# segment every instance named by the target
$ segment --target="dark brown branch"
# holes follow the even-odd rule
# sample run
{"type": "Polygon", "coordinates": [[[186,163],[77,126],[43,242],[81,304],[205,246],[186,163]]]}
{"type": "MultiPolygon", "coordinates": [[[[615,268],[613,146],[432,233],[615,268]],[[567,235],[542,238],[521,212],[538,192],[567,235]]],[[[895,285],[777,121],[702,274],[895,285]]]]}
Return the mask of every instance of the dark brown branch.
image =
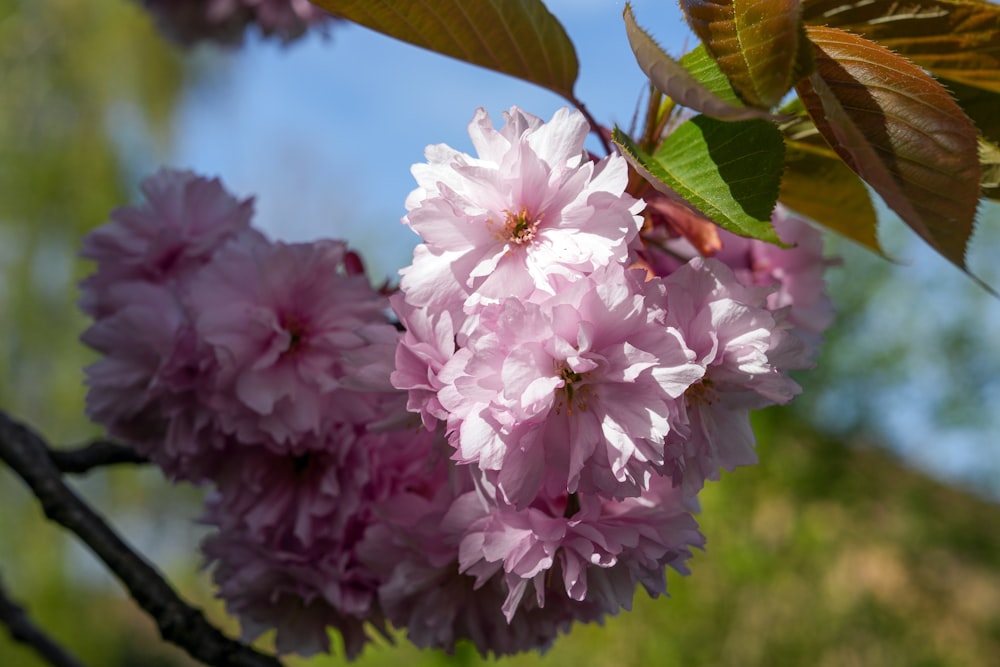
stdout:
{"type": "Polygon", "coordinates": [[[194,658],[214,667],[280,667],[281,663],[275,657],[263,654],[225,636],[205,619],[202,613],[182,600],[158,571],[128,546],[97,513],[65,484],[58,469],[51,460],[48,446],[37,434],[0,411],[0,456],[27,484],[41,503],[46,516],[76,534],[107,566],[121,581],[135,600],[156,622],[164,639],[184,649],[194,658]]]}
{"type": "Polygon", "coordinates": [[[82,474],[98,467],[121,464],[144,464],[149,462],[147,458],[141,455],[129,446],[106,440],[96,440],[84,446],[73,449],[50,449],[48,453],[50,459],[59,471],[70,474],[82,474]]]}
{"type": "Polygon", "coordinates": [[[47,662],[55,667],[84,667],[78,661],[36,625],[30,619],[24,609],[7,597],[1,579],[0,581],[0,624],[5,625],[13,639],[30,647],[47,662]]]}

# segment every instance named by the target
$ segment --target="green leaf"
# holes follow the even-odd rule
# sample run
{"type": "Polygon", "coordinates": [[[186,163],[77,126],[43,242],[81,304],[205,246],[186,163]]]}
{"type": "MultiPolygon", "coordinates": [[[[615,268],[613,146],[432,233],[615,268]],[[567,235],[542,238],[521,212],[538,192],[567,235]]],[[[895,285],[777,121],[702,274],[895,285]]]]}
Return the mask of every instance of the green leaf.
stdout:
{"type": "Polygon", "coordinates": [[[573,89],[578,73],[578,62],[573,45],[562,26],[540,0],[476,0],[470,3],[459,0],[313,0],[315,4],[335,14],[382,33],[420,47],[537,84],[573,101],[573,89]]]}
{"type": "Polygon", "coordinates": [[[981,185],[981,191],[984,196],[994,200],[1000,201],[1000,147],[993,143],[980,138],[979,143],[979,155],[982,172],[981,185]]]}
{"type": "Polygon", "coordinates": [[[811,27],[808,33],[816,48],[816,72],[798,85],[798,92],[818,130],[845,163],[870,185],[901,218],[943,256],[965,270],[965,251],[972,233],[979,194],[980,171],[975,128],[944,88],[917,66],[874,43],[838,29],[811,27]]]}
{"type": "Polygon", "coordinates": [[[667,137],[660,149],[653,155],[646,154],[637,147],[626,134],[615,128],[613,139],[633,165],[657,190],[672,197],[680,197],[724,228],[739,235],[781,244],[771,224],[771,214],[777,199],[782,167],[784,147],[780,132],[772,123],[761,120],[727,122],[700,115],[683,123],[667,137]]]}
{"type": "Polygon", "coordinates": [[[863,2],[846,2],[842,0],[802,0],[803,18],[807,23],[840,28],[874,41],[942,77],[1000,93],[1000,5],[974,0],[867,0],[863,2]]]}
{"type": "Polygon", "coordinates": [[[696,48],[686,54],[680,59],[680,63],[696,80],[707,88],[716,96],[733,105],[741,107],[745,106],[736,93],[728,79],[712,56],[708,52],[703,44],[699,44],[696,48]]]}
{"type": "Polygon", "coordinates": [[[800,31],[798,14],[799,0],[679,0],[693,31],[697,34],[743,100],[750,105],[768,109],[776,105],[793,85],[793,74],[796,70],[800,31]]]}
{"type": "Polygon", "coordinates": [[[669,56],[646,31],[639,27],[635,21],[630,5],[626,4],[623,14],[628,39],[640,68],[649,78],[655,88],[678,104],[713,117],[726,120],[736,120],[771,117],[766,111],[746,107],[733,96],[720,96],[698,79],[680,63],[669,56]]]}

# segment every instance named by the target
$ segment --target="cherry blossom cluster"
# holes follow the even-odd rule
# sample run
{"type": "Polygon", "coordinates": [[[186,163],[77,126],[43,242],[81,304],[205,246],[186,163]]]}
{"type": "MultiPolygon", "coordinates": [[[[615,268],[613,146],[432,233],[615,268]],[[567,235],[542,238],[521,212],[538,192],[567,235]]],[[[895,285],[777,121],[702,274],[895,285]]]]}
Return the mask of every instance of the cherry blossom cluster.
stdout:
{"type": "Polygon", "coordinates": [[[265,37],[276,36],[286,43],[301,37],[312,26],[321,26],[332,20],[332,16],[307,0],[141,0],[154,18],[160,31],[180,43],[188,45],[203,41],[211,41],[223,44],[240,44],[247,29],[251,25],[256,26],[265,37]]]}
{"type": "Polygon", "coordinates": [[[336,240],[294,245],[269,241],[251,227],[252,201],[237,201],[216,181],[177,171],[162,171],[142,184],[146,205],[113,211],[111,222],[86,236],[82,255],[97,262],[96,272],[83,282],[82,308],[95,319],[82,340],[104,356],[87,369],[89,415],[112,435],[131,443],[175,479],[204,484],[212,489],[204,521],[217,529],[202,545],[223,599],[240,619],[247,639],[277,627],[277,649],[308,654],[329,648],[328,627],[341,630],[348,654],[355,655],[367,639],[366,623],[385,626],[376,601],[378,578],[355,554],[358,541],[378,517],[378,503],[426,481],[423,468],[436,438],[393,427],[389,422],[402,412],[400,398],[385,379],[370,381],[369,367],[381,358],[391,360],[398,333],[389,318],[387,299],[369,285],[359,258],[336,240]]]}
{"type": "Polygon", "coordinates": [[[627,193],[629,169],[621,155],[595,159],[583,149],[589,127],[581,113],[562,109],[548,122],[512,107],[498,131],[484,110],[469,125],[475,156],[436,144],[413,170],[419,187],[407,198],[404,223],[422,237],[396,291],[373,289],[359,257],[340,241],[288,244],[269,240],[251,227],[252,201],[233,198],[218,181],[167,169],[143,182],[144,204],[113,211],[110,222],[86,236],[82,254],[97,264],[83,284],[81,306],[95,320],[82,339],[102,356],[87,369],[88,414],[113,436],[131,443],[172,477],[209,488],[204,521],[214,529],[201,546],[222,597],[250,640],[275,628],[277,650],[308,655],[329,649],[328,629],[340,631],[347,655],[354,658],[374,634],[401,628],[417,646],[449,650],[468,639],[486,656],[545,647],[575,622],[592,622],[630,607],[638,584],[654,596],[666,593],[666,568],[685,573],[693,550],[705,544],[694,517],[699,490],[725,470],[756,461],[749,410],[788,401],[800,390],[787,371],[807,367],[831,314],[824,292],[819,234],[781,210],[774,222],[788,249],[723,234],[720,248],[708,259],[670,221],[627,193]]]}
{"type": "Polygon", "coordinates": [[[756,462],[749,410],[789,401],[800,389],[786,372],[811,365],[810,335],[825,326],[826,302],[812,266],[822,267],[817,234],[802,223],[779,213],[781,229],[797,249],[768,251],[760,242],[733,239],[732,249],[711,259],[683,254],[689,246],[682,237],[664,240],[661,253],[645,247],[653,232],[640,215],[646,205],[627,194],[628,166],[620,155],[593,160],[583,147],[590,127],[581,113],[562,109],[548,123],[513,107],[499,131],[481,109],[469,126],[476,157],[440,145],[427,148],[427,162],[412,169],[419,186],[408,199],[405,223],[422,238],[392,303],[406,331],[397,351],[393,384],[409,393],[408,405],[428,429],[443,427],[457,467],[471,470],[476,490],[457,500],[452,512],[464,510],[459,565],[479,582],[503,572],[507,593],[502,610],[509,621],[554,599],[569,599],[585,619],[630,607],[636,583],[654,595],[666,592],[665,567],[686,572],[685,562],[703,542],[691,513],[702,485],[725,470],[756,462]]]}

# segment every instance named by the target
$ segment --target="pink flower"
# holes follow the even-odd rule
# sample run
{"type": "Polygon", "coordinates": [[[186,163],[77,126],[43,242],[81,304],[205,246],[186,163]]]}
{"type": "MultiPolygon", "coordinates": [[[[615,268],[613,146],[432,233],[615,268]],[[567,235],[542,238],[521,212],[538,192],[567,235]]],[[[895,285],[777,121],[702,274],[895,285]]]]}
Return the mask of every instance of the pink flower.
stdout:
{"type": "MultiPolygon", "coordinates": [[[[218,587],[217,595],[224,600],[228,611],[239,619],[244,640],[249,642],[270,629],[277,629],[276,647],[279,653],[296,653],[307,656],[330,651],[328,628],[336,628],[342,635],[347,656],[355,658],[370,639],[365,624],[381,628],[384,624],[373,603],[377,581],[355,558],[351,551],[332,544],[320,543],[309,549],[290,549],[280,544],[258,542],[238,524],[223,528],[203,541],[202,546],[207,565],[213,567],[213,578],[218,587]]],[[[214,522],[210,512],[207,522],[214,522]]]]}
{"type": "MultiPolygon", "coordinates": [[[[345,266],[345,246],[342,242],[326,241],[309,244],[273,244],[250,247],[232,246],[225,249],[197,277],[190,286],[189,304],[196,315],[196,332],[215,358],[218,368],[211,401],[223,429],[245,443],[266,442],[282,447],[294,446],[296,439],[319,437],[326,422],[367,423],[377,416],[369,399],[345,384],[346,367],[357,367],[351,355],[363,355],[370,344],[396,340],[396,330],[388,323],[386,300],[371,287],[364,275],[348,273],[345,266]]],[[[391,355],[392,345],[383,348],[391,355]]]]}
{"type": "Polygon", "coordinates": [[[87,414],[94,421],[103,425],[109,434],[130,443],[156,463],[171,477],[199,482],[212,475],[221,463],[230,441],[214,428],[214,412],[205,404],[202,390],[214,371],[212,360],[199,346],[187,313],[174,292],[163,286],[145,282],[124,282],[107,288],[104,294],[119,306],[113,313],[96,321],[80,338],[83,342],[105,356],[85,369],[87,377],[87,414]]]}
{"type": "Polygon", "coordinates": [[[767,296],[767,306],[772,310],[787,308],[787,319],[794,334],[801,338],[809,348],[806,357],[811,358],[822,341],[822,332],[832,323],[834,316],[833,306],[825,290],[824,271],[832,261],[824,259],[822,237],[820,232],[779,205],[772,217],[772,222],[782,241],[793,246],[789,248],[723,233],[723,249],[716,257],[731,267],[742,283],[749,285],[771,285],[777,288],[767,296]]]}
{"type": "Polygon", "coordinates": [[[675,482],[683,481],[689,489],[698,490],[705,479],[718,479],[720,467],[728,470],[756,462],[755,441],[749,422],[749,410],[789,402],[801,389],[785,373],[784,361],[801,359],[802,344],[787,332],[782,313],[773,313],[766,306],[770,289],[743,285],[726,265],[717,260],[696,258],[664,278],[668,308],[667,324],[679,330],[704,371],[703,379],[688,388],[683,397],[690,422],[690,432],[667,434],[666,447],[675,482]]]}
{"type": "Polygon", "coordinates": [[[325,629],[333,627],[343,635],[347,657],[355,658],[368,640],[366,623],[384,633],[384,620],[377,594],[393,568],[372,567],[379,558],[399,562],[400,552],[365,554],[360,546],[370,542],[368,535],[402,512],[412,517],[422,499],[440,495],[449,501],[447,458],[441,455],[439,437],[428,431],[389,431],[374,433],[359,425],[326,426],[322,435],[300,454],[278,454],[265,447],[242,447],[235,450],[227,467],[217,476],[218,490],[211,499],[205,521],[218,530],[203,542],[203,550],[228,609],[239,618],[247,640],[273,627],[278,630],[278,651],[309,655],[330,649],[325,629]]]}
{"type": "Polygon", "coordinates": [[[450,547],[447,560],[431,551],[439,548],[429,535],[414,534],[414,525],[396,529],[392,525],[378,524],[366,536],[366,548],[381,555],[381,561],[391,574],[380,588],[379,600],[388,620],[396,627],[405,628],[407,638],[419,648],[440,649],[452,654],[459,640],[470,640],[481,656],[503,656],[531,650],[545,651],[561,633],[568,632],[573,623],[598,621],[604,616],[593,603],[570,600],[565,594],[551,593],[544,609],[527,600],[510,620],[503,615],[502,606],[508,594],[506,580],[501,572],[479,584],[474,577],[458,572],[457,548],[450,547]]]}
{"type": "Polygon", "coordinates": [[[95,273],[83,281],[81,307],[97,319],[81,339],[106,357],[88,367],[88,414],[115,436],[127,440],[178,479],[200,480],[212,473],[229,442],[213,428],[214,414],[205,403],[204,390],[215,373],[214,363],[194,332],[192,313],[186,301],[189,282],[227,244],[250,246],[267,244],[260,234],[249,227],[252,200],[239,201],[225,191],[220,183],[182,171],[162,170],[142,183],[147,205],[114,210],[111,222],[86,235],[81,254],[98,262],[95,273]]]}
{"type": "Polygon", "coordinates": [[[230,45],[241,44],[246,27],[256,24],[264,36],[276,35],[287,43],[303,35],[310,26],[324,23],[333,17],[306,0],[143,0],[146,7],[154,16],[161,31],[173,39],[187,46],[204,39],[230,45]]]}
{"type": "Polygon", "coordinates": [[[583,146],[589,127],[581,112],[562,109],[547,124],[515,107],[504,114],[506,125],[496,132],[485,110],[478,110],[469,129],[479,157],[473,157],[440,144],[427,149],[428,163],[413,166],[419,187],[407,200],[408,215],[403,219],[426,243],[416,251],[413,266],[403,270],[402,288],[411,304],[422,306],[435,303],[435,309],[455,307],[455,300],[494,301],[506,297],[527,297],[536,290],[554,294],[556,281],[574,281],[601,266],[625,261],[629,241],[636,236],[640,220],[636,214],[643,205],[625,193],[628,169],[622,156],[611,156],[595,164],[589,160],[583,146]]]}
{"type": "Polygon", "coordinates": [[[399,448],[384,447],[375,452],[373,510],[379,519],[368,528],[358,548],[360,559],[380,577],[379,597],[380,605],[388,620],[398,627],[406,627],[410,638],[421,646],[433,646],[450,649],[462,635],[456,626],[465,616],[463,609],[469,582],[461,582],[457,564],[457,539],[441,531],[441,519],[457,493],[471,489],[471,478],[466,474],[455,474],[438,441],[439,434],[422,431],[420,437],[399,448]]]}
{"type": "MultiPolygon", "coordinates": [[[[727,265],[743,285],[774,287],[765,300],[771,311],[786,310],[784,317],[791,326],[792,333],[801,339],[806,346],[800,367],[811,367],[810,361],[822,341],[821,333],[833,322],[834,310],[825,289],[824,270],[836,260],[824,259],[822,237],[820,232],[779,204],[772,215],[772,223],[782,241],[791,247],[784,248],[768,243],[739,236],[718,228],[714,232],[723,245],[711,256],[727,265]]],[[[685,238],[665,238],[665,228],[655,229],[644,234],[648,242],[641,253],[656,275],[669,275],[698,253],[685,238]],[[662,248],[668,249],[669,253],[660,252],[662,248]]]]}
{"type": "Polygon", "coordinates": [[[666,592],[665,566],[686,574],[692,547],[703,547],[704,541],[690,512],[692,502],[667,479],[656,477],[641,497],[615,501],[587,494],[575,494],[538,498],[533,505],[520,511],[491,503],[485,494],[473,491],[457,498],[444,522],[446,530],[462,531],[459,555],[461,571],[476,576],[477,586],[502,575],[508,591],[502,609],[509,622],[524,609],[547,607],[550,598],[574,600],[584,609],[591,604],[598,614],[611,614],[630,608],[636,584],[641,583],[653,597],[666,592]]]}
{"type": "MultiPolygon", "coordinates": [[[[260,444],[278,455],[305,456],[344,424],[367,425],[401,419],[404,396],[388,383],[399,332],[388,321],[387,300],[369,286],[359,259],[340,242],[290,245],[274,244],[249,227],[251,201],[238,202],[217,183],[186,172],[163,171],[142,183],[149,205],[115,211],[112,222],[85,238],[84,254],[98,262],[96,274],[84,281],[85,302],[96,319],[82,340],[105,356],[88,369],[88,413],[114,436],[128,440],[175,478],[196,481],[216,478],[245,456],[265,457],[264,452],[234,452],[234,448],[260,444]]],[[[283,488],[271,478],[273,493],[283,488]]]]}
{"type": "Polygon", "coordinates": [[[437,399],[437,393],[444,385],[436,376],[456,351],[456,328],[452,313],[445,311],[432,314],[426,309],[413,308],[401,294],[396,294],[389,300],[405,331],[399,339],[395,354],[395,369],[391,374],[391,382],[397,388],[408,392],[407,410],[420,414],[422,423],[429,430],[434,430],[438,420],[445,420],[448,414],[437,399]]]}
{"type": "Polygon", "coordinates": [[[573,601],[557,592],[551,596],[544,609],[530,603],[522,605],[517,614],[508,621],[500,610],[508,594],[506,582],[501,572],[483,583],[459,571],[459,547],[465,527],[460,521],[443,522],[456,497],[473,490],[473,479],[469,468],[456,471],[444,456],[433,448],[419,470],[411,463],[400,468],[390,464],[388,468],[398,470],[391,490],[375,507],[379,520],[369,527],[358,549],[359,557],[381,580],[378,597],[381,611],[395,627],[405,628],[408,639],[421,648],[437,648],[452,653],[458,641],[464,639],[472,641],[481,655],[507,655],[532,649],[545,650],[559,633],[567,631],[573,622],[598,620],[601,615],[593,604],[573,601]]]}
{"type": "Polygon", "coordinates": [[[90,418],[103,424],[112,435],[131,441],[144,442],[162,438],[168,426],[157,402],[161,397],[156,390],[159,371],[171,355],[185,323],[184,313],[177,300],[168,290],[160,286],[141,282],[125,282],[110,288],[106,291],[123,305],[114,313],[97,321],[86,330],[80,340],[101,354],[103,358],[87,367],[87,413],[90,418]]]}
{"type": "Polygon", "coordinates": [[[312,548],[321,541],[344,540],[350,524],[363,513],[370,473],[367,448],[373,446],[378,436],[367,435],[351,425],[331,425],[306,449],[296,453],[277,454],[265,447],[237,447],[228,454],[227,461],[214,477],[217,488],[216,511],[219,520],[231,524],[238,523],[251,539],[261,543],[278,544],[289,550],[312,548]]]}
{"type": "MultiPolygon", "coordinates": [[[[307,0],[241,0],[242,4],[253,8],[256,13],[255,19],[264,36],[277,35],[286,43],[302,35],[310,26],[325,25],[334,18],[324,10],[307,0]]],[[[241,4],[236,0],[215,0],[216,4],[241,4]]]]}
{"type": "Polygon", "coordinates": [[[679,414],[678,398],[704,373],[676,330],[665,325],[658,284],[641,284],[638,272],[626,272],[615,264],[565,287],[558,295],[536,304],[511,298],[486,307],[471,320],[467,339],[436,376],[443,385],[437,398],[447,413],[448,434],[459,463],[476,463],[497,487],[505,500],[522,508],[532,501],[543,484],[555,484],[558,490],[592,492],[618,497],[639,495],[663,462],[662,439],[672,430],[679,414]]]}
{"type": "Polygon", "coordinates": [[[254,205],[251,199],[240,201],[228,193],[217,179],[206,179],[190,172],[163,169],[142,182],[141,188],[147,200],[146,206],[119,208],[111,213],[111,222],[92,231],[84,238],[81,256],[97,262],[97,271],[81,283],[83,294],[80,307],[91,316],[100,317],[114,309],[113,300],[109,300],[108,291],[118,284],[128,281],[142,281],[173,287],[207,263],[218,249],[233,239],[262,240],[260,234],[249,227],[254,205]]]}
{"type": "Polygon", "coordinates": [[[429,526],[431,540],[416,547],[402,536],[416,536],[416,521],[437,503],[447,508],[453,496],[449,468],[438,435],[424,430],[371,433],[345,425],[315,443],[316,449],[302,456],[279,456],[263,448],[243,448],[219,480],[219,492],[212,497],[205,521],[219,530],[203,542],[203,549],[228,609],[239,618],[248,640],[271,628],[278,628],[278,650],[306,655],[330,650],[325,628],[334,627],[343,634],[347,656],[354,658],[368,640],[365,623],[384,633],[383,613],[378,600],[379,591],[405,562],[404,543],[426,555],[440,549],[440,532],[429,526]],[[390,526],[388,542],[377,536],[390,526]]]}

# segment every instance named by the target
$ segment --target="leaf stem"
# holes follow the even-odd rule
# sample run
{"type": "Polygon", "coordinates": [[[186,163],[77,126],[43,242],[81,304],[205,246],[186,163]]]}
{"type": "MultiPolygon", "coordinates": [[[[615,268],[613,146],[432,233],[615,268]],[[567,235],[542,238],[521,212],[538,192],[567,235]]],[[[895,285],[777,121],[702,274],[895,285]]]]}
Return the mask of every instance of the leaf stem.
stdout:
{"type": "Polygon", "coordinates": [[[590,113],[584,104],[573,96],[570,100],[581,112],[589,123],[591,130],[599,139],[607,155],[611,155],[613,151],[609,139],[607,132],[603,128],[590,113]]]}

